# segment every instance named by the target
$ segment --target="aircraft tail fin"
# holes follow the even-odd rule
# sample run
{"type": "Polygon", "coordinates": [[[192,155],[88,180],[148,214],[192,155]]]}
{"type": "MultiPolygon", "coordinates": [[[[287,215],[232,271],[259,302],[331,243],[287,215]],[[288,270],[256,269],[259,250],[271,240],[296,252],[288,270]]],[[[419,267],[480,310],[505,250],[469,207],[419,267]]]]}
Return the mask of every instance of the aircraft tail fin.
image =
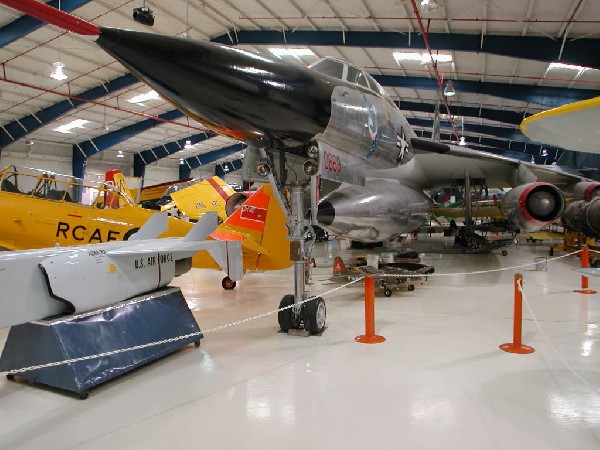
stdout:
{"type": "Polygon", "coordinates": [[[136,240],[156,239],[158,236],[166,231],[168,227],[168,219],[166,213],[156,213],[151,216],[141,228],[128,239],[138,241],[136,240]]]}
{"type": "Polygon", "coordinates": [[[241,240],[242,244],[245,270],[274,270],[286,268],[291,266],[289,246],[290,244],[287,235],[286,219],[269,184],[264,184],[239,207],[234,212],[211,236],[216,239],[223,240],[241,240]]]}
{"type": "Polygon", "coordinates": [[[205,240],[217,227],[218,223],[218,217],[216,212],[212,211],[204,214],[183,239],[184,242],[199,241],[205,240]]]}
{"type": "Polygon", "coordinates": [[[347,271],[347,270],[341,257],[337,256],[334,258],[333,269],[333,275],[339,275],[347,271]]]}

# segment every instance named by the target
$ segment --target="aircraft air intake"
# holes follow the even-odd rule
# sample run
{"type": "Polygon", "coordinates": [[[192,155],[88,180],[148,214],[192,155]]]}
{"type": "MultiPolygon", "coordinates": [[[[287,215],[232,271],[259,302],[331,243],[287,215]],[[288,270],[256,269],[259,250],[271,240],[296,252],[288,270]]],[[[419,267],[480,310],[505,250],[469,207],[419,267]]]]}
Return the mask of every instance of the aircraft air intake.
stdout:
{"type": "Polygon", "coordinates": [[[562,192],[555,186],[549,183],[539,182],[535,182],[518,186],[510,190],[504,197],[501,204],[503,210],[507,217],[514,221],[525,231],[535,231],[541,229],[559,217],[564,208],[565,202],[562,192]]]}

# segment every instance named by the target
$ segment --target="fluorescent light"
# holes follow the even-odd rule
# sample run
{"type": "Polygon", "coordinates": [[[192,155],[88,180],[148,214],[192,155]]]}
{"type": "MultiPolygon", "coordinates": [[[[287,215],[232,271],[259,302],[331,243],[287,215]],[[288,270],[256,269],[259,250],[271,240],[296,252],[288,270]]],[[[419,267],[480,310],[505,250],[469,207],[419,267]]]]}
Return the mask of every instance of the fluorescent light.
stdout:
{"type": "Polygon", "coordinates": [[[184,147],[185,149],[189,149],[193,148],[193,146],[191,142],[191,140],[186,140],[185,143],[184,147]]]}
{"type": "Polygon", "coordinates": [[[54,69],[50,75],[51,78],[61,81],[67,79],[68,77],[63,71],[65,64],[61,62],[54,62],[53,65],[54,69]]]}
{"type": "Polygon", "coordinates": [[[549,64],[548,70],[556,69],[560,69],[575,70],[582,72],[590,69],[591,68],[576,65],[566,64],[557,62],[553,62],[549,64]]]}
{"type": "Polygon", "coordinates": [[[313,51],[307,48],[270,48],[269,51],[274,55],[280,58],[283,56],[291,56],[295,57],[310,56],[316,56],[313,51]]]}
{"type": "Polygon", "coordinates": [[[137,104],[140,103],[151,100],[156,100],[160,98],[159,94],[156,91],[152,90],[148,92],[147,93],[138,95],[128,100],[128,102],[137,104]]]}
{"type": "Polygon", "coordinates": [[[453,61],[452,55],[448,54],[436,54],[430,55],[426,52],[423,53],[419,52],[393,52],[393,56],[397,63],[400,63],[400,61],[418,61],[423,64],[427,64],[431,63],[432,59],[439,63],[448,63],[453,61]]]}
{"type": "Polygon", "coordinates": [[[84,128],[83,125],[84,125],[89,122],[89,121],[81,119],[77,119],[53,129],[53,131],[57,131],[58,132],[67,134],[71,132],[70,130],[74,128],[84,128]]]}

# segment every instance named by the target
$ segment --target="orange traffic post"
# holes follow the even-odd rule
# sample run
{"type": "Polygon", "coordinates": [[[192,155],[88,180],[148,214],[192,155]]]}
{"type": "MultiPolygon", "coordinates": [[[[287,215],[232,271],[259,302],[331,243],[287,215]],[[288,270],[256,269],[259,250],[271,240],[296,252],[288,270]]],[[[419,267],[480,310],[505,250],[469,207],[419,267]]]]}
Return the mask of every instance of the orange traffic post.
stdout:
{"type": "Polygon", "coordinates": [[[371,275],[365,276],[365,325],[366,331],[365,335],[360,335],[354,338],[356,342],[372,344],[384,342],[386,338],[375,334],[374,314],[375,286],[375,278],[371,275]]]}
{"type": "MultiPolygon", "coordinates": [[[[581,289],[575,290],[574,292],[585,294],[593,294],[597,293],[596,291],[588,288],[588,277],[582,274],[581,279],[581,285],[582,285],[581,289]]],[[[581,268],[589,268],[589,250],[587,246],[584,246],[580,255],[581,261],[581,268]]]]}
{"type": "Polygon", "coordinates": [[[522,274],[515,274],[514,279],[514,313],[513,336],[513,342],[500,345],[499,348],[507,352],[513,353],[524,354],[532,353],[536,350],[532,347],[522,344],[522,294],[521,290],[523,277],[522,274]]]}

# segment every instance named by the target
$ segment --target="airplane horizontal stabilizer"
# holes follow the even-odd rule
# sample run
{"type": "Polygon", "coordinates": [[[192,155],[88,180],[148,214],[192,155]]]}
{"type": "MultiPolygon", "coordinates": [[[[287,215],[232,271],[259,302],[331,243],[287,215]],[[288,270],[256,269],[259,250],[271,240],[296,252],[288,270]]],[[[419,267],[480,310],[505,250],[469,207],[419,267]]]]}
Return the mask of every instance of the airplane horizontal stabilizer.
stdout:
{"type": "Polygon", "coordinates": [[[134,234],[130,237],[129,241],[137,241],[151,239],[156,239],[158,236],[166,231],[168,227],[168,219],[166,213],[156,213],[151,216],[141,228],[134,234]]]}

